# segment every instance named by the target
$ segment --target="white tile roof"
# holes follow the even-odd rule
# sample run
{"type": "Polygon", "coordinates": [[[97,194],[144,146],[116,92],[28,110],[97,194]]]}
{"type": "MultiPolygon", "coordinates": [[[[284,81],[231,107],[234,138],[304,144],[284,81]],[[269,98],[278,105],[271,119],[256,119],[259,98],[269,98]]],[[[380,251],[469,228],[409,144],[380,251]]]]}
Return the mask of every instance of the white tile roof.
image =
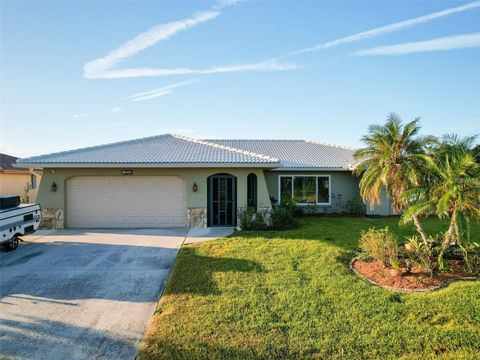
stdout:
{"type": "Polygon", "coordinates": [[[354,150],[325,144],[300,140],[201,140],[178,135],[165,134],[156,136],[62,152],[26,158],[18,161],[19,166],[87,166],[91,167],[100,166],[128,165],[161,166],[204,166],[208,165],[217,166],[263,166],[271,168],[322,168],[349,169],[349,165],[353,163],[352,155],[354,150]]]}
{"type": "Polygon", "coordinates": [[[279,159],[284,168],[303,168],[307,169],[312,168],[330,168],[351,169],[351,166],[354,162],[353,155],[354,149],[331,145],[318,142],[301,140],[217,140],[213,139],[207,141],[267,155],[275,157],[279,159]]]}
{"type": "Polygon", "coordinates": [[[278,159],[272,157],[238,149],[233,149],[227,146],[211,143],[182,136],[166,134],[156,136],[109,144],[50,154],[32,157],[19,160],[18,164],[78,164],[168,164],[253,164],[257,163],[264,164],[278,164],[278,159]]]}

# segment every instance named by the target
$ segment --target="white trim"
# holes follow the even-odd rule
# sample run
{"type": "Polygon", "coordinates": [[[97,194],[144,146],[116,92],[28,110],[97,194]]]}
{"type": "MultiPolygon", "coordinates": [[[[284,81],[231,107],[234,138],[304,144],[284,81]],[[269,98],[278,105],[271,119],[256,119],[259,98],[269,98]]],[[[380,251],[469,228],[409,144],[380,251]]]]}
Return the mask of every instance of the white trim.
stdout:
{"type": "MultiPolygon", "coordinates": [[[[316,180],[316,206],[332,206],[332,189],[331,174],[320,174],[322,175],[314,174],[295,174],[293,175],[278,175],[278,190],[277,188],[278,203],[281,204],[281,178],[286,177],[292,178],[291,190],[292,200],[294,196],[294,177],[314,177],[316,180]],[[318,177],[328,177],[329,185],[329,203],[318,203],[318,177]]],[[[297,203],[298,206],[306,206],[309,204],[297,203]]]]}
{"type": "Polygon", "coordinates": [[[226,162],[216,163],[202,163],[197,163],[18,163],[13,166],[16,168],[37,168],[41,169],[46,168],[274,168],[278,168],[279,164],[267,162],[263,163],[260,162],[256,163],[238,163],[234,162],[230,163],[226,162]]]}
{"type": "Polygon", "coordinates": [[[352,170],[348,168],[340,167],[330,167],[326,168],[318,167],[303,168],[287,167],[284,167],[280,168],[275,168],[270,171],[289,172],[308,171],[317,172],[324,171],[347,172],[351,172],[352,170]]]}

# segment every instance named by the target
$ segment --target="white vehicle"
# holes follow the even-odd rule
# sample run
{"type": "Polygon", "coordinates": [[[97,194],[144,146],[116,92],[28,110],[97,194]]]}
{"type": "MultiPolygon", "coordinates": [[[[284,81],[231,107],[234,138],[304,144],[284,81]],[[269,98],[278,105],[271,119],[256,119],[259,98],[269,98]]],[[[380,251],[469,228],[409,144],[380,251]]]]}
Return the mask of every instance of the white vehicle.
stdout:
{"type": "Polygon", "coordinates": [[[29,234],[35,232],[38,228],[41,218],[41,209],[39,204],[20,204],[20,196],[0,196],[0,244],[4,245],[8,251],[17,249],[19,240],[21,240],[20,236],[29,234]]]}

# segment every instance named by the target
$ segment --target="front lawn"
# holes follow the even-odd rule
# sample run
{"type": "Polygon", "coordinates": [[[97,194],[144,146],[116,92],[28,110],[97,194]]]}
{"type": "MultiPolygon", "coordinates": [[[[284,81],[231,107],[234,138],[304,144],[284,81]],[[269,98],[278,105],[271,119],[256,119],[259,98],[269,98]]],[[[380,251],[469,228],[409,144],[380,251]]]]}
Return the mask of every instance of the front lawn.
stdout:
{"type": "MultiPolygon", "coordinates": [[[[396,218],[324,218],[301,218],[299,227],[291,231],[238,232],[231,238],[184,246],[180,252],[166,287],[165,292],[151,321],[139,354],[139,359],[258,358],[344,358],[348,359],[389,358],[421,359],[439,357],[455,359],[462,358],[478,358],[480,351],[480,282],[456,282],[441,290],[429,293],[402,294],[388,291],[369,284],[351,273],[347,266],[356,249],[360,231],[367,228],[388,226],[401,236],[416,233],[412,227],[398,227],[396,218]]],[[[448,224],[432,219],[425,223],[426,232],[445,230],[448,224]]],[[[472,239],[480,239],[480,228],[473,226],[472,239]]]]}

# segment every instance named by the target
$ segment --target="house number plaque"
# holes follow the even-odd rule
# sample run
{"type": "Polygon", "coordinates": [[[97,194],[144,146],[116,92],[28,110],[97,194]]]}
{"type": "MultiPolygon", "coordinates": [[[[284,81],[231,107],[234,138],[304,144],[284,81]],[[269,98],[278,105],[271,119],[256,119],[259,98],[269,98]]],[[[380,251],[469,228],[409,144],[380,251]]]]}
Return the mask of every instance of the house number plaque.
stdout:
{"type": "Polygon", "coordinates": [[[121,171],[121,175],[125,175],[126,176],[131,175],[133,174],[133,170],[129,169],[122,169],[121,171]]]}

